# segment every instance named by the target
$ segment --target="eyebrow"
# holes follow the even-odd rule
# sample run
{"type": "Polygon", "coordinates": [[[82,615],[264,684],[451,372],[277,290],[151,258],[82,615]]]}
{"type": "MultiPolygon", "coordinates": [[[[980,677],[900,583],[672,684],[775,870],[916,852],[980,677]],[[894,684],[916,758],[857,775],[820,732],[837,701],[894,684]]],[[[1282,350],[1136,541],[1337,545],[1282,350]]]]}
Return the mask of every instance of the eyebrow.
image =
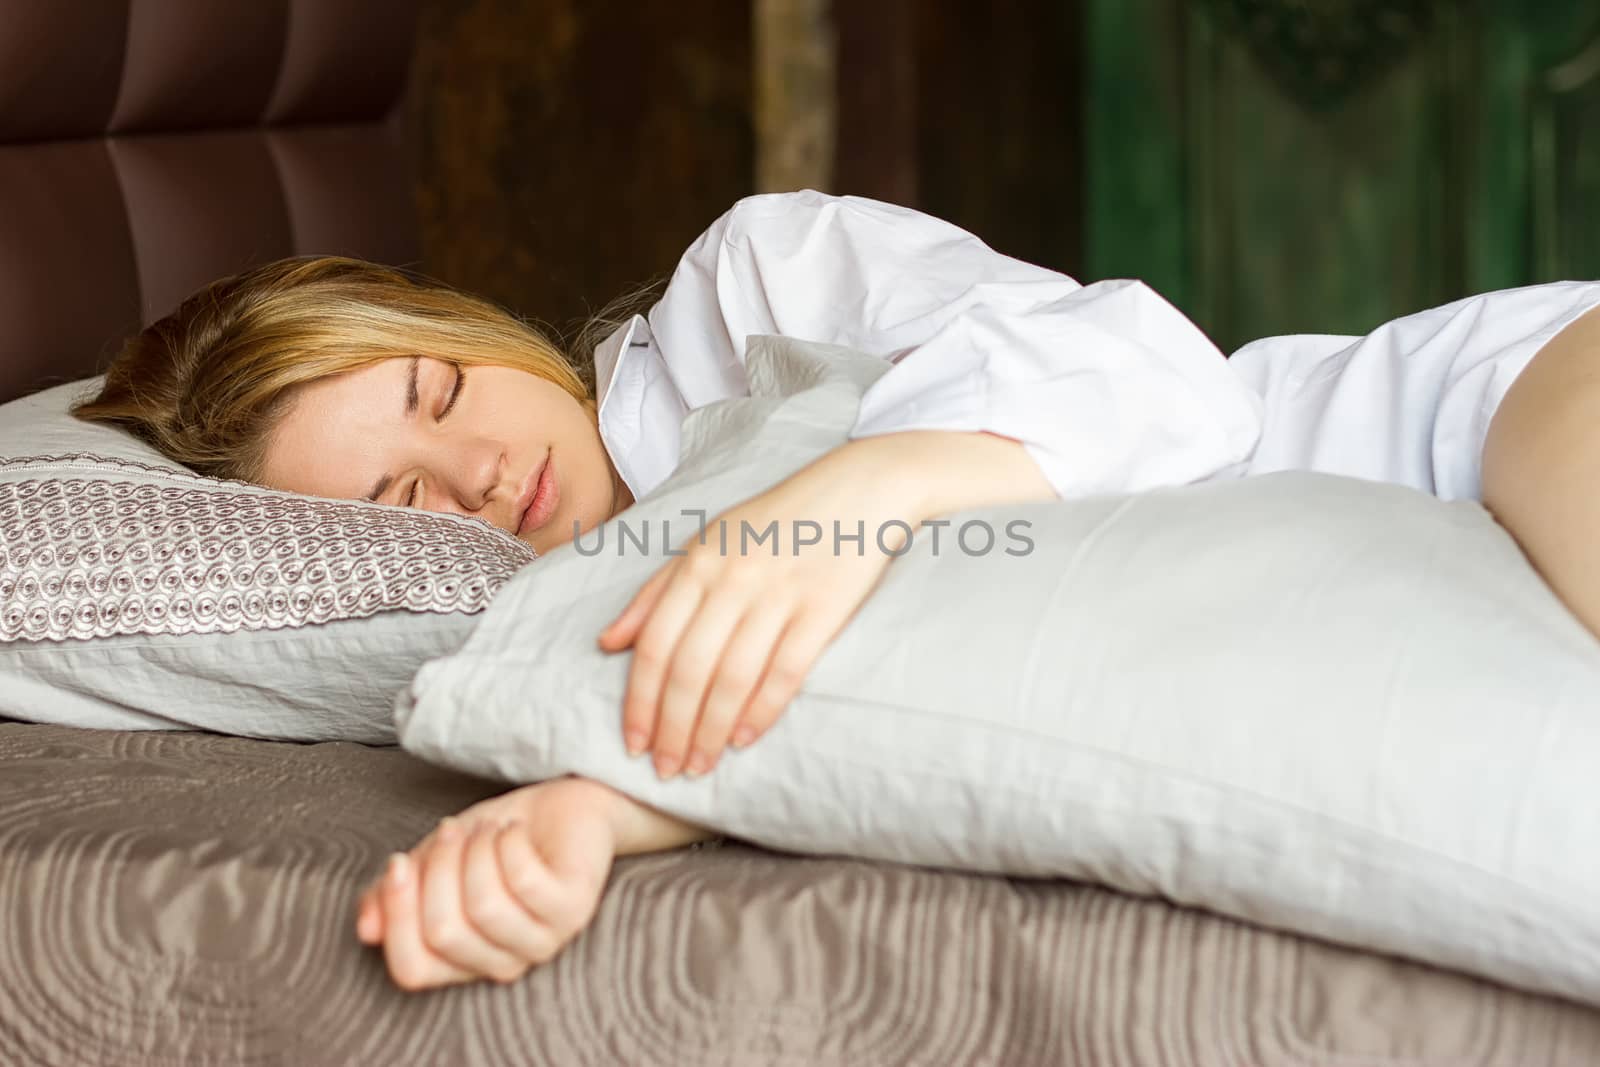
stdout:
{"type": "MultiPolygon", "coordinates": [[[[407,418],[414,417],[419,407],[418,380],[420,357],[415,355],[410,357],[407,381],[405,412],[407,418]]],[[[367,502],[374,502],[386,491],[393,481],[392,475],[386,474],[380,477],[371,490],[364,498],[367,502]]]]}

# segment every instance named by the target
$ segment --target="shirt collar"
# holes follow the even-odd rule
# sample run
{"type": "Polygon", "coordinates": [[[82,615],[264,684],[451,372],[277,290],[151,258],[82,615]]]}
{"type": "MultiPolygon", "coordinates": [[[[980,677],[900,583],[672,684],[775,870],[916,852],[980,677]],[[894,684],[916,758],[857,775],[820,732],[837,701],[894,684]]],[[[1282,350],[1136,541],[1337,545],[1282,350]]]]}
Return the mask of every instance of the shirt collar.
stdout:
{"type": "Polygon", "coordinates": [[[594,349],[594,361],[596,380],[596,398],[597,408],[602,407],[614,381],[617,368],[632,348],[648,345],[650,338],[648,323],[641,315],[634,315],[629,321],[620,326],[594,349]]]}
{"type": "Polygon", "coordinates": [[[613,464],[637,501],[665,475],[641,469],[649,466],[650,458],[639,448],[649,364],[640,362],[640,357],[647,354],[653,342],[647,320],[636,314],[596,346],[594,354],[596,385],[596,414],[599,433],[613,464]]]}

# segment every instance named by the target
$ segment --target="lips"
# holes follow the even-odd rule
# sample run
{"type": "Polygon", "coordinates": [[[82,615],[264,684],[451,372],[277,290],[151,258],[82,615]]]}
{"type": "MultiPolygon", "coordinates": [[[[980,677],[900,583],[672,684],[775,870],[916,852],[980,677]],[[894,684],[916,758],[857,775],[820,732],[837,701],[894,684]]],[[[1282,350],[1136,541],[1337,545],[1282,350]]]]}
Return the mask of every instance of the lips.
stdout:
{"type": "Polygon", "coordinates": [[[544,462],[531,474],[527,485],[517,499],[520,505],[517,535],[523,536],[540,528],[550,519],[559,501],[559,493],[551,462],[548,455],[544,462]]]}

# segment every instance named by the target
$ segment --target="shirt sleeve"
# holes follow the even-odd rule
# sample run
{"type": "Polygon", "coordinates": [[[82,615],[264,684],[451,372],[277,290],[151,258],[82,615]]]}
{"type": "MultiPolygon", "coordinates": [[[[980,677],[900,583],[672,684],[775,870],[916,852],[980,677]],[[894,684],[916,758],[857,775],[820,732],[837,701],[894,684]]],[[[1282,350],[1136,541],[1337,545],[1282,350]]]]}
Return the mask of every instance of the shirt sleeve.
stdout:
{"type": "Polygon", "coordinates": [[[1138,490],[1201,480],[1247,458],[1262,430],[1262,401],[1194,324],[1142,282],[1116,280],[1083,287],[1065,275],[1003,256],[960,228],[918,212],[865,199],[807,192],[754,197],[741,201],[688,251],[652,321],[658,336],[698,334],[726,384],[740,376],[746,337],[771,333],[848,347],[882,356],[896,364],[864,394],[852,438],[915,429],[985,431],[1020,440],[1061,497],[1138,490]]]}

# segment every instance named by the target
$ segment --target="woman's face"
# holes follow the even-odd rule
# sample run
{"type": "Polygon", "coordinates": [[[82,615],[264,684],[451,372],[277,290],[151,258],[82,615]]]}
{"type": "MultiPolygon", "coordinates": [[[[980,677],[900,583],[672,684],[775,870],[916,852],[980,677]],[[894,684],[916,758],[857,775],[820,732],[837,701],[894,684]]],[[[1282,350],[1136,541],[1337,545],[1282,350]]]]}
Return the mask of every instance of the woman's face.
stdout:
{"type": "Polygon", "coordinates": [[[590,413],[561,388],[533,374],[502,366],[462,366],[427,357],[392,358],[300,387],[268,444],[263,481],[270,487],[325,497],[357,499],[477,516],[545,551],[604,521],[632,502],[612,465],[590,413]]]}

